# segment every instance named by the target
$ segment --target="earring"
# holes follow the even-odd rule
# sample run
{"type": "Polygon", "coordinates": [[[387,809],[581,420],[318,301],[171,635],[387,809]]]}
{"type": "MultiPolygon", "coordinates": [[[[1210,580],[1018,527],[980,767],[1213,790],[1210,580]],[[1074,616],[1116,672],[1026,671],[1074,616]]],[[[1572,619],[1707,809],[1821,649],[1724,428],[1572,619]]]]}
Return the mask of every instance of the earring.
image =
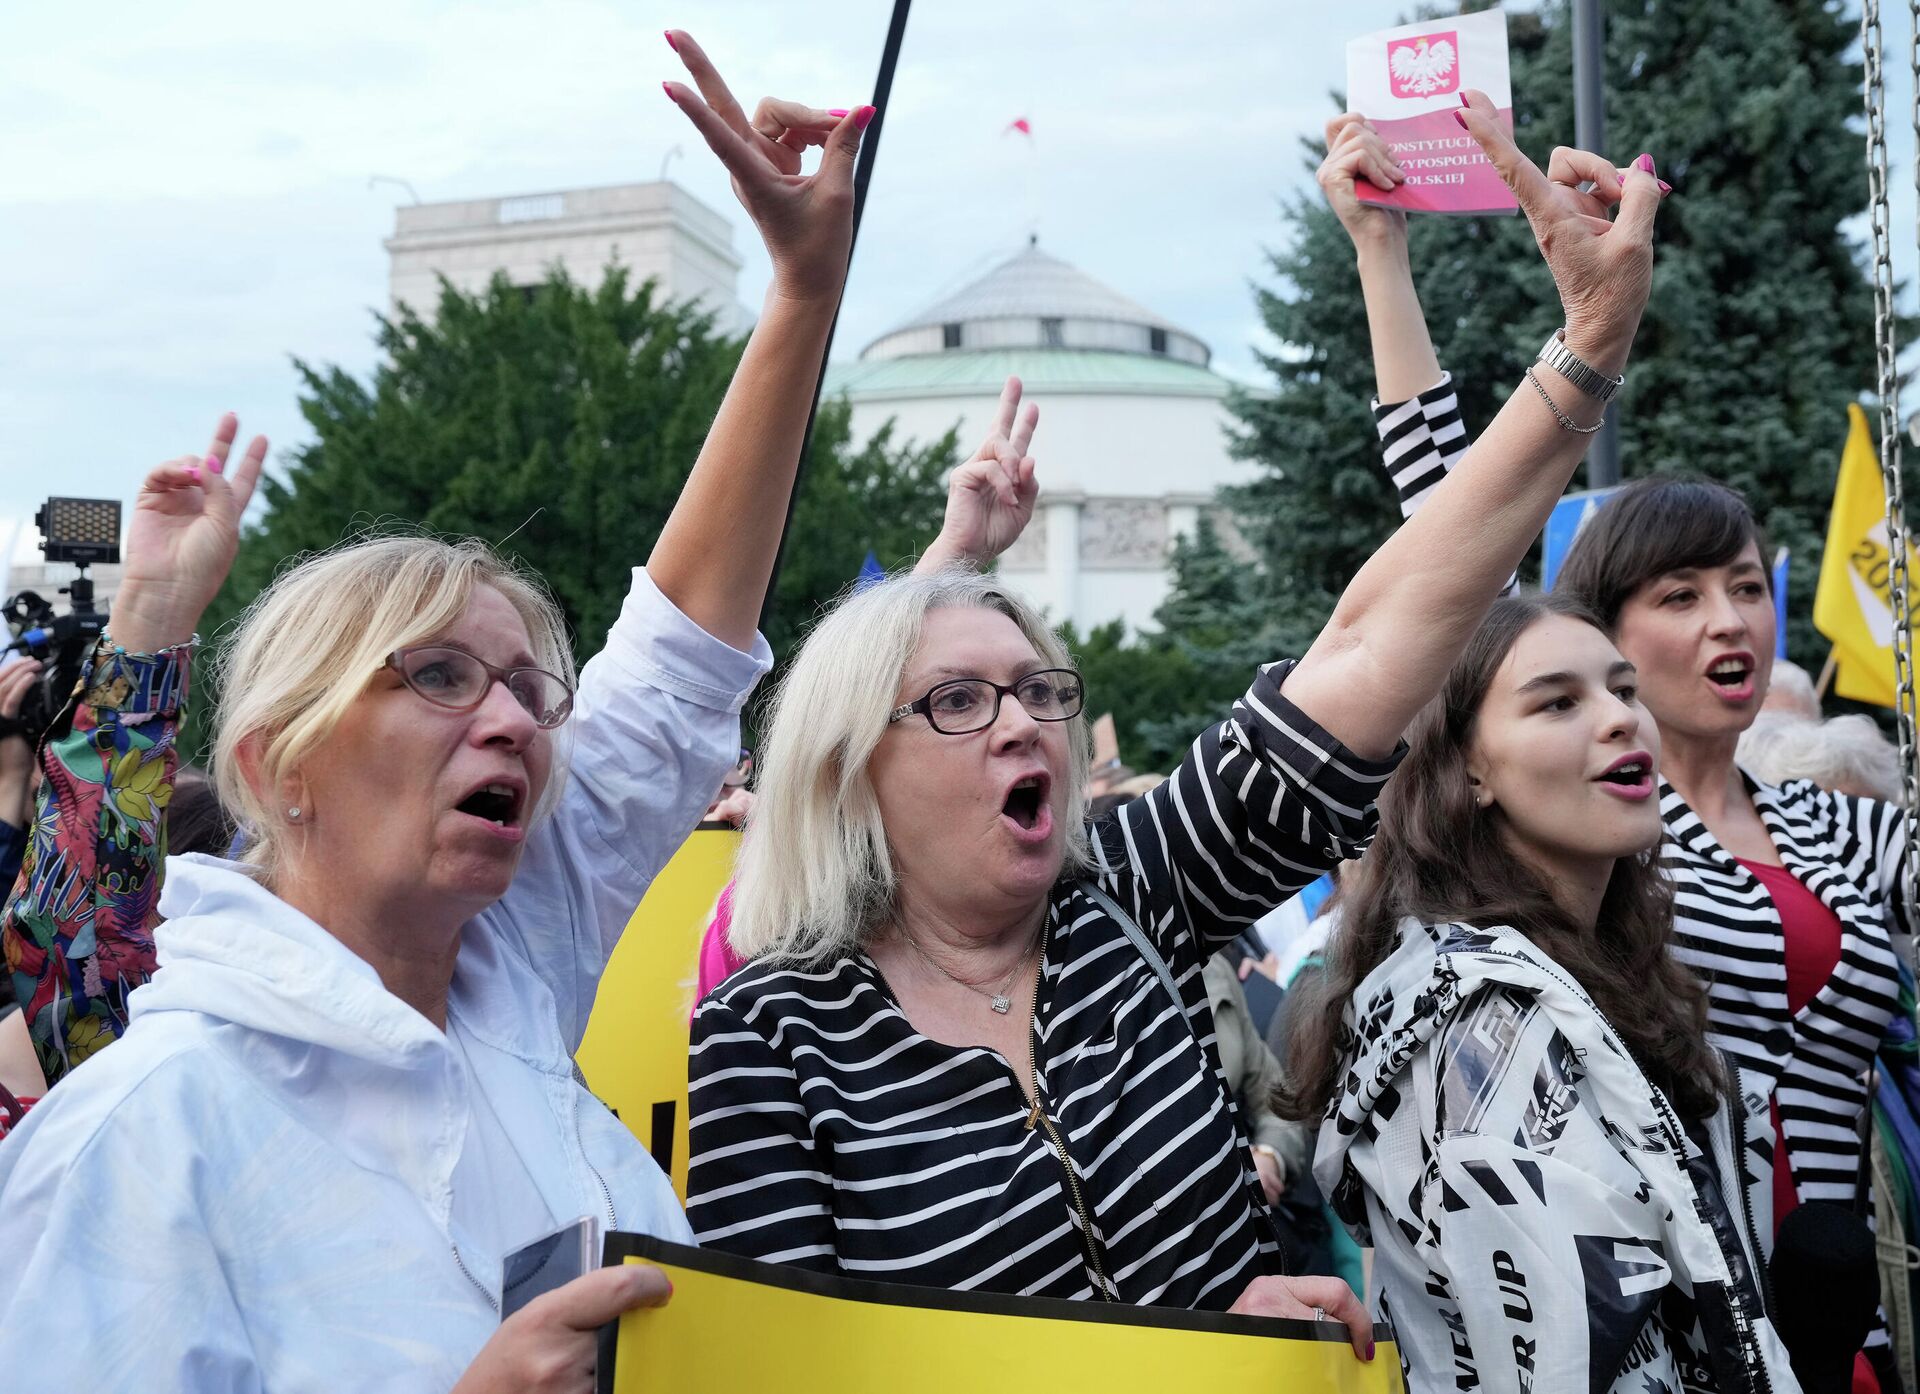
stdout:
{"type": "Polygon", "coordinates": [[[296,821],[302,816],[302,811],[300,807],[296,806],[288,807],[287,816],[290,820],[296,821]]]}

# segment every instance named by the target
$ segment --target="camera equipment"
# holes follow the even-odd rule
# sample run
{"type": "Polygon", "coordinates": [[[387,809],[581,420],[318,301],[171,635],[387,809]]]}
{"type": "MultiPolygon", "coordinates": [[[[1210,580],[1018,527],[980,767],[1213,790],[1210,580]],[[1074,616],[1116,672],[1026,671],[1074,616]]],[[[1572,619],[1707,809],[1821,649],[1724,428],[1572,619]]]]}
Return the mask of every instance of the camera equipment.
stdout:
{"type": "Polygon", "coordinates": [[[94,581],[85,573],[90,564],[118,562],[121,504],[116,500],[52,497],[37,511],[35,520],[42,533],[41,551],[48,561],[74,563],[80,573],[60,593],[69,596],[69,613],[56,616],[52,604],[35,592],[23,590],[0,605],[0,616],[17,630],[17,637],[4,648],[27,653],[45,663],[44,676],[24,698],[18,718],[11,722],[0,719],[0,734],[14,728],[35,744],[65,714],[87,657],[106,623],[106,614],[94,605],[94,581]]]}

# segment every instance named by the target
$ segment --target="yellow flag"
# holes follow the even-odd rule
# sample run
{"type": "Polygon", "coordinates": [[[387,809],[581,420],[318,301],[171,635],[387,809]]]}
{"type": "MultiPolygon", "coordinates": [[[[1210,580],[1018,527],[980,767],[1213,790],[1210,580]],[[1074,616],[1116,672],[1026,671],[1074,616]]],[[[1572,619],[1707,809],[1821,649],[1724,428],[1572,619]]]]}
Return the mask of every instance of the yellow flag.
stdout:
{"type": "Polygon", "coordinates": [[[688,1138],[687,1088],[690,1014],[694,1005],[700,945],[717,896],[730,878],[740,833],[704,825],[693,833],[656,877],[608,963],[576,1060],[590,1089],[631,1129],[666,1171],[683,1203],[686,1193],[688,1138]]]}
{"type": "MultiPolygon", "coordinates": [[[[1890,707],[1895,705],[1893,630],[1886,503],[1879,460],[1865,413],[1858,404],[1849,404],[1850,429],[1839,470],[1813,612],[1816,628],[1835,645],[1836,668],[1834,690],[1843,697],[1890,707]]],[[[1920,557],[1909,544],[1908,566],[1920,579],[1920,557]]]]}

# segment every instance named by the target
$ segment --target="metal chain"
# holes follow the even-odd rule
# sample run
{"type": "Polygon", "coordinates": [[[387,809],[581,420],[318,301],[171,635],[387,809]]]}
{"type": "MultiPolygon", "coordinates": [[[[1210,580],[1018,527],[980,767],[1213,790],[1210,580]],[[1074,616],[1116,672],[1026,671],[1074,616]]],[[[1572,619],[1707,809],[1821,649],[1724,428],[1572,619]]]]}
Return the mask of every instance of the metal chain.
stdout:
{"type": "MultiPolygon", "coordinates": [[[[1887,511],[1890,607],[1892,611],[1897,723],[1905,821],[1905,869],[1903,890],[1908,906],[1920,906],[1920,782],[1915,769],[1915,694],[1909,610],[1908,535],[1904,512],[1897,351],[1895,335],[1882,30],[1879,0],[1863,0],[1862,30],[1865,71],[1864,93],[1873,260],[1877,385],[1880,413],[1880,458],[1887,511]]],[[[1916,132],[1920,134],[1920,0],[1909,0],[1911,31],[1910,65],[1915,77],[1912,117],[1916,132]]],[[[1920,160],[1915,161],[1916,186],[1920,188],[1920,160]]]]}

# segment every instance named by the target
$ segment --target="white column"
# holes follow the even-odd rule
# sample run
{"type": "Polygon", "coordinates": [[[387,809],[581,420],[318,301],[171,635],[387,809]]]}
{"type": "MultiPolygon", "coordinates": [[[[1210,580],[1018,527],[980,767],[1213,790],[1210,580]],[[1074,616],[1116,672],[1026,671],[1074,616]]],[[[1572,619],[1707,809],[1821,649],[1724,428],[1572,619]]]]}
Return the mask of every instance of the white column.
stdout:
{"type": "Polygon", "coordinates": [[[1085,495],[1075,492],[1049,495],[1044,503],[1046,531],[1048,604],[1055,622],[1070,621],[1078,627],[1082,625],[1080,598],[1080,538],[1081,510],[1085,495]]]}

